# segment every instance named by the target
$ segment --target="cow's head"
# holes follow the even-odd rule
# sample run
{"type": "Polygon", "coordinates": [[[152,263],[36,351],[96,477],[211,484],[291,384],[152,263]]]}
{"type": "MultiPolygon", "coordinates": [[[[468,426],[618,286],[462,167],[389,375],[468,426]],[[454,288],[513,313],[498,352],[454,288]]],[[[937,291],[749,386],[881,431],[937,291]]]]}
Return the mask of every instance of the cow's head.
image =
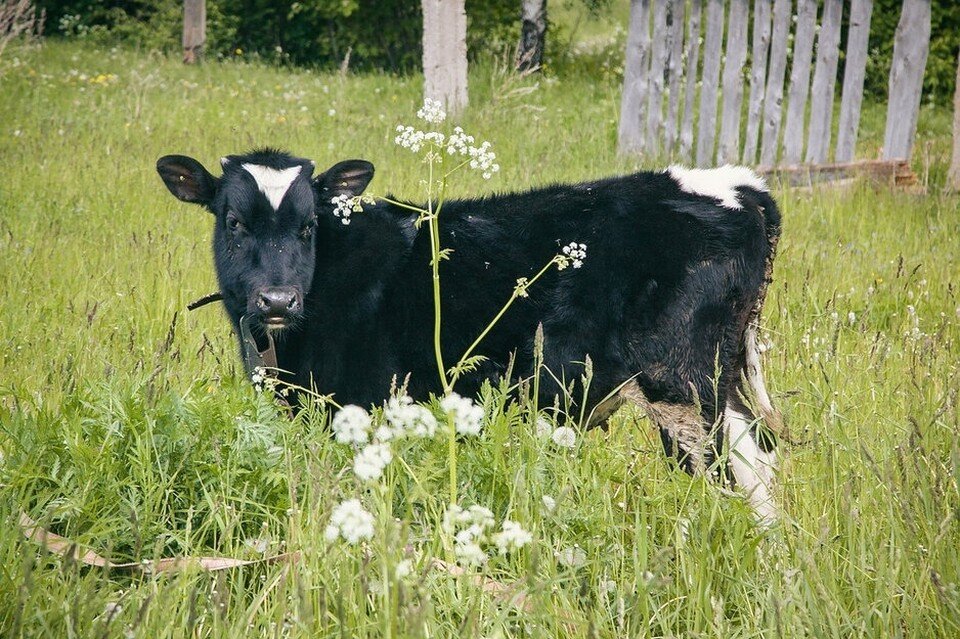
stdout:
{"type": "Polygon", "coordinates": [[[213,246],[217,274],[226,307],[236,323],[244,315],[253,315],[265,329],[281,329],[295,324],[303,317],[305,296],[310,291],[316,260],[317,202],[328,204],[333,197],[343,194],[352,196],[362,193],[373,176],[373,165],[360,159],[341,162],[312,180],[314,162],[271,150],[263,150],[240,156],[228,156],[221,159],[223,174],[216,178],[196,160],[186,156],[170,155],[158,159],[157,170],[167,187],[179,200],[205,206],[216,217],[213,246]]]}

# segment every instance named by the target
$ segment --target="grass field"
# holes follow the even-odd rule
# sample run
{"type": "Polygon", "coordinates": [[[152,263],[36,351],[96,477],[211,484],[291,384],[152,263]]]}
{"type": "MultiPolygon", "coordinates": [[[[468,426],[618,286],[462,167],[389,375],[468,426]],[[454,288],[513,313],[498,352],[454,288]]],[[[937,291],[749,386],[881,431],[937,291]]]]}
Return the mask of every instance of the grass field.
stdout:
{"type": "MultiPolygon", "coordinates": [[[[288,419],[245,381],[227,321],[216,307],[186,313],[186,303],[216,289],[209,249],[210,217],[169,197],[153,168],[158,155],[183,152],[214,168],[220,156],[268,143],[327,164],[357,156],[377,164],[374,192],[417,196],[420,167],[392,143],[396,123],[411,123],[421,95],[418,79],[291,72],[238,60],[189,68],[161,55],[50,42],[38,49],[8,49],[0,61],[0,548],[0,635],[7,637],[439,637],[960,636],[960,297],[960,199],[940,193],[950,141],[950,113],[924,108],[915,164],[928,195],[889,192],[861,185],[840,191],[779,191],[785,229],[764,320],[767,380],[791,430],[778,492],[785,516],[773,530],[758,530],[745,503],[671,468],[648,421],[622,412],[608,432],[581,433],[571,451],[538,437],[529,417],[494,392],[483,436],[461,442],[458,461],[462,504],[481,504],[533,532],[533,543],[458,577],[430,564],[449,555],[449,539],[438,526],[445,506],[446,441],[410,442],[379,485],[364,489],[349,471],[350,450],[330,439],[322,410],[288,419]],[[119,562],[204,554],[251,559],[299,550],[298,560],[208,573],[194,569],[167,574],[93,568],[43,552],[17,529],[21,511],[60,534],[119,562]],[[357,495],[376,516],[375,537],[362,547],[323,540],[332,506],[357,495]]],[[[490,183],[469,175],[454,185],[456,195],[599,177],[636,168],[613,153],[620,90],[615,78],[570,65],[566,75],[519,81],[492,62],[474,69],[465,128],[493,144],[503,169],[490,183]]],[[[866,112],[861,148],[872,157],[882,137],[883,106],[871,105],[866,112]]]]}

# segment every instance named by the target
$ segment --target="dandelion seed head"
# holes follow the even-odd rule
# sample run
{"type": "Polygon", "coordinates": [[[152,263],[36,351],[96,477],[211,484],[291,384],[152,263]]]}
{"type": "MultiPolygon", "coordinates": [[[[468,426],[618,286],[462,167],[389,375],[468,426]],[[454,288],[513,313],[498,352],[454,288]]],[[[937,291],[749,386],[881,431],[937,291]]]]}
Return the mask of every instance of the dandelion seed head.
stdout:
{"type": "Polygon", "coordinates": [[[566,448],[574,448],[576,444],[576,432],[571,427],[563,426],[555,429],[551,436],[551,440],[558,446],[566,448]]]}

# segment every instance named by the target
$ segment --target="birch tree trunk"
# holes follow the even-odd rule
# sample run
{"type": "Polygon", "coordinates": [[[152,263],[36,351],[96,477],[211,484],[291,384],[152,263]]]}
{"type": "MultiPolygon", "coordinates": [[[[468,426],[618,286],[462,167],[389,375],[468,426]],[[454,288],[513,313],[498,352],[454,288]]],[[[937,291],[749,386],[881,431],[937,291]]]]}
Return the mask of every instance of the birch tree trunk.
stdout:
{"type": "Polygon", "coordinates": [[[954,98],[953,103],[954,112],[953,127],[953,145],[952,158],[947,180],[949,188],[954,191],[960,191],[960,60],[958,60],[957,78],[954,98]]]}
{"type": "Polygon", "coordinates": [[[183,60],[184,64],[195,64],[201,60],[205,41],[205,27],[206,21],[205,0],[184,0],[184,7],[183,30],[182,36],[183,60]]]}
{"type": "Polygon", "coordinates": [[[776,165],[779,146],[780,127],[782,118],[783,90],[787,59],[787,48],[791,17],[792,0],[775,0],[773,11],[774,16],[771,43],[770,63],[764,99],[761,158],[761,166],[772,167],[776,165]]]}
{"type": "Polygon", "coordinates": [[[838,62],[838,49],[840,36],[842,12],[842,0],[825,0],[823,15],[817,41],[817,58],[812,87],[812,98],[810,112],[810,121],[805,162],[817,164],[826,162],[829,151],[835,92],[835,84],[838,62]]]}
{"type": "Polygon", "coordinates": [[[517,61],[517,70],[521,72],[538,71],[542,63],[547,27],[547,0],[522,0],[521,21],[521,37],[519,45],[517,61]]]}
{"type": "Polygon", "coordinates": [[[422,0],[422,7],[424,23],[423,46],[424,96],[441,102],[449,114],[454,115],[461,113],[468,103],[467,85],[466,18],[464,0],[422,0]]]}
{"type": "Polygon", "coordinates": [[[853,160],[857,139],[863,93],[872,7],[872,0],[853,0],[851,8],[847,40],[847,48],[838,132],[838,137],[835,155],[835,162],[849,162],[853,160]]]}
{"type": "Polygon", "coordinates": [[[750,81],[750,91],[748,105],[748,112],[742,162],[748,166],[753,164],[756,160],[760,127],[762,119],[763,97],[771,35],[771,19],[772,7],[771,0],[756,0],[754,4],[754,20],[752,50],[752,65],[750,81]]]}
{"type": "Polygon", "coordinates": [[[625,57],[624,79],[618,135],[618,150],[621,154],[642,153],[644,149],[643,122],[643,107],[646,103],[647,95],[650,37],[649,26],[650,0],[631,0],[630,14],[625,57]]]}
{"type": "Polygon", "coordinates": [[[704,44],[704,65],[700,99],[700,106],[696,158],[698,166],[703,167],[713,164],[716,130],[716,117],[719,79],[721,63],[724,16],[724,0],[707,0],[706,38],[704,44]]]}
{"type": "Polygon", "coordinates": [[[742,72],[746,62],[747,44],[747,34],[749,11],[748,0],[732,0],[728,22],[726,56],[723,74],[723,106],[721,122],[719,161],[736,165],[740,156],[740,133],[743,91],[742,72]]]}
{"type": "Polygon", "coordinates": [[[679,135],[679,155],[683,162],[689,162],[693,146],[694,114],[694,105],[696,101],[696,90],[698,74],[700,35],[700,29],[702,10],[701,0],[690,0],[690,12],[687,37],[685,49],[686,55],[684,102],[684,108],[682,122],[679,135]]]}
{"type": "Polygon", "coordinates": [[[931,0],[904,0],[902,14],[896,31],[889,85],[889,94],[883,159],[909,159],[916,129],[919,107],[921,99],[923,78],[929,47],[931,28],[931,0]]]}

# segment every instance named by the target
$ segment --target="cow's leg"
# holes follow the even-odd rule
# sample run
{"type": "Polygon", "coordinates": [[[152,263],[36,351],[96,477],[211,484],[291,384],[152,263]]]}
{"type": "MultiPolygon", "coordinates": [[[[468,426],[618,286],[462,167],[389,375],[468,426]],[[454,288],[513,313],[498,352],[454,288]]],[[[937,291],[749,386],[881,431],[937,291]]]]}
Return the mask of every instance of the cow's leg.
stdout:
{"type": "Polygon", "coordinates": [[[704,474],[715,459],[714,440],[710,426],[703,417],[699,408],[693,403],[675,403],[650,401],[636,382],[630,382],[619,392],[622,398],[641,407],[647,415],[658,427],[663,445],[667,454],[676,458],[682,467],[691,474],[704,474]]]}
{"type": "Polygon", "coordinates": [[[760,354],[756,326],[751,322],[744,334],[743,375],[728,397],[724,415],[724,421],[728,468],[736,485],[746,496],[761,524],[770,525],[777,520],[777,511],[773,493],[777,463],[773,438],[761,430],[761,420],[766,421],[767,428],[776,428],[782,418],[773,406],[765,386],[760,365],[760,354]],[[751,409],[751,404],[756,406],[757,410],[751,409]]]}

